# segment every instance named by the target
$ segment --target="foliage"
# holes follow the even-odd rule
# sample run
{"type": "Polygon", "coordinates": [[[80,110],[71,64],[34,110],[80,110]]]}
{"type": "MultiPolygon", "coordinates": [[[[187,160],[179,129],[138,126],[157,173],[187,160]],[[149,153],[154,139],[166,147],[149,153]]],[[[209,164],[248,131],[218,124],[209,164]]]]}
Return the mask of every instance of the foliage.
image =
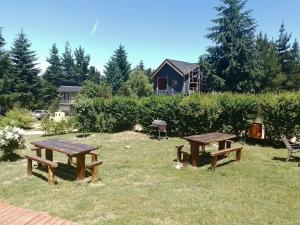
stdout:
{"type": "Polygon", "coordinates": [[[53,44],[50,50],[49,55],[51,55],[47,58],[47,62],[50,64],[47,68],[43,76],[44,79],[48,82],[56,87],[57,87],[61,84],[64,79],[62,68],[62,65],[59,54],[59,51],[56,45],[57,44],[53,44]]]}
{"type": "Polygon", "coordinates": [[[23,131],[22,129],[9,126],[7,126],[2,129],[0,129],[0,151],[3,151],[4,156],[5,155],[9,155],[13,153],[13,151],[23,147],[25,141],[23,135],[23,131]]]}
{"type": "Polygon", "coordinates": [[[112,91],[109,85],[106,84],[106,82],[101,82],[99,85],[91,81],[87,80],[88,81],[85,81],[83,86],[80,92],[80,96],[86,98],[108,98],[112,97],[112,91]]]}
{"type": "Polygon", "coordinates": [[[3,126],[7,125],[21,128],[26,129],[30,128],[34,120],[31,112],[26,109],[16,108],[14,108],[7,112],[5,116],[0,118],[0,127],[1,125],[3,126]]]}
{"type": "Polygon", "coordinates": [[[14,79],[13,77],[14,85],[13,92],[20,93],[20,97],[19,100],[21,107],[26,108],[34,108],[34,104],[38,101],[37,97],[40,90],[40,79],[38,75],[40,71],[38,70],[36,61],[37,59],[35,52],[31,50],[31,44],[22,30],[17,36],[14,42],[11,52],[12,72],[13,70],[14,79]]]}
{"type": "Polygon", "coordinates": [[[109,61],[105,66],[105,70],[104,72],[107,83],[112,87],[113,93],[114,94],[116,94],[119,89],[121,88],[122,84],[128,80],[131,69],[131,66],[127,60],[127,54],[124,48],[124,46],[120,45],[118,49],[115,50],[114,54],[109,61]]]}
{"type": "Polygon", "coordinates": [[[119,88],[118,94],[124,96],[129,96],[134,95],[140,97],[145,97],[150,96],[153,92],[153,88],[149,81],[148,77],[145,75],[144,71],[143,71],[139,69],[136,69],[132,71],[129,77],[128,81],[125,82],[120,89],[119,88]]]}
{"type": "Polygon", "coordinates": [[[42,129],[45,130],[45,135],[59,135],[73,132],[77,125],[76,120],[72,117],[58,121],[56,121],[52,118],[48,117],[44,117],[41,122],[42,129]]]}
{"type": "Polygon", "coordinates": [[[273,142],[279,141],[281,133],[290,136],[300,133],[300,92],[295,93],[284,93],[278,94],[274,93],[254,95],[223,93],[225,94],[205,94],[189,96],[185,97],[181,95],[173,96],[153,96],[146,98],[118,97],[114,97],[110,99],[81,99],[81,105],[75,107],[77,108],[86,105],[85,110],[81,112],[77,110],[76,118],[84,117],[88,124],[86,127],[90,131],[105,131],[109,132],[122,131],[130,129],[137,123],[140,123],[147,132],[150,124],[156,119],[161,119],[167,121],[169,134],[175,136],[183,136],[216,131],[221,131],[235,134],[241,137],[247,132],[251,121],[260,118],[263,122],[266,128],[267,139],[273,142]]]}
{"type": "Polygon", "coordinates": [[[243,11],[246,1],[242,0],[222,0],[223,4],[215,8],[219,17],[211,21],[216,25],[208,29],[211,32],[206,36],[216,44],[208,48],[209,57],[208,58],[208,62],[212,67],[214,69],[209,71],[213,74],[208,75],[214,77],[219,77],[219,80],[224,80],[222,90],[241,92],[258,92],[260,88],[261,72],[259,65],[257,61],[254,37],[255,37],[256,21],[251,16],[251,11],[243,11]]]}

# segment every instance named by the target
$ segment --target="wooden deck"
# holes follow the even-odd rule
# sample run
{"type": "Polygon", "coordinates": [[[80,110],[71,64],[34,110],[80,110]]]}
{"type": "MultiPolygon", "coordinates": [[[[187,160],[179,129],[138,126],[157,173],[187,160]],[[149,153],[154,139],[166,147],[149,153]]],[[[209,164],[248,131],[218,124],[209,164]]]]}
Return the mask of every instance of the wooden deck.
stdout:
{"type": "Polygon", "coordinates": [[[78,224],[65,220],[50,216],[49,215],[45,213],[41,213],[28,210],[1,203],[0,204],[0,224],[3,225],[56,225],[78,225],[78,224]]]}

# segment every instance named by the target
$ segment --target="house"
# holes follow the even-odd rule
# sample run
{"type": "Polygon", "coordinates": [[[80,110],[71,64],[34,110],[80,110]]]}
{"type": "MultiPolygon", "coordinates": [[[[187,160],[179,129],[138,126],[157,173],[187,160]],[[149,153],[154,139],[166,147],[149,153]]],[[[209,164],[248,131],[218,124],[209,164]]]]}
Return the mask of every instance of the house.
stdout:
{"type": "Polygon", "coordinates": [[[152,77],[153,82],[154,92],[159,95],[171,95],[180,93],[190,95],[194,93],[198,93],[202,91],[203,77],[198,63],[191,63],[174,60],[166,59],[158,68],[153,74],[152,77]]]}
{"type": "Polygon", "coordinates": [[[80,92],[81,88],[80,86],[60,86],[57,90],[57,91],[59,94],[60,99],[59,106],[59,111],[67,113],[66,114],[66,115],[70,114],[74,111],[75,99],[76,95],[80,92]]]}

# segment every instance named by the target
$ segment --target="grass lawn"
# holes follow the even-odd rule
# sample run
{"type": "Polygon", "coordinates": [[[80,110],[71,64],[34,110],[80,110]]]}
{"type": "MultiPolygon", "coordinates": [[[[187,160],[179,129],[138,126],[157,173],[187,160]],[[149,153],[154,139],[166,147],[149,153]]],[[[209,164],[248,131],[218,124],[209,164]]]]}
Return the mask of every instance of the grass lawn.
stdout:
{"type": "MultiPolygon", "coordinates": [[[[196,169],[190,166],[186,166],[180,170],[175,169],[176,163],[172,160],[176,159],[175,145],[183,143],[188,146],[185,141],[177,138],[162,141],[152,140],[147,135],[128,132],[117,134],[95,134],[91,137],[83,140],[74,140],[75,134],[66,135],[52,138],[67,139],[95,145],[103,144],[100,157],[104,162],[101,168],[101,181],[95,184],[85,181],[81,182],[75,181],[75,168],[60,167],[57,172],[58,186],[49,186],[45,179],[48,173],[34,169],[37,175],[26,178],[26,160],[22,158],[28,150],[19,151],[20,159],[12,162],[0,162],[0,201],[21,207],[44,212],[85,225],[108,224],[156,224],[161,225],[194,224],[221,225],[264,224],[293,225],[300,224],[300,169],[295,161],[285,162],[287,151],[283,149],[278,149],[256,146],[245,146],[240,164],[234,162],[218,167],[213,174],[208,164],[196,169]],[[124,149],[128,144],[131,149],[124,149]]],[[[67,162],[67,157],[61,154],[54,154],[54,161],[67,162]]],[[[28,147],[30,141],[44,139],[39,136],[29,136],[27,140],[28,147]]],[[[220,164],[234,158],[234,153],[228,159],[222,160],[220,164]]]]}

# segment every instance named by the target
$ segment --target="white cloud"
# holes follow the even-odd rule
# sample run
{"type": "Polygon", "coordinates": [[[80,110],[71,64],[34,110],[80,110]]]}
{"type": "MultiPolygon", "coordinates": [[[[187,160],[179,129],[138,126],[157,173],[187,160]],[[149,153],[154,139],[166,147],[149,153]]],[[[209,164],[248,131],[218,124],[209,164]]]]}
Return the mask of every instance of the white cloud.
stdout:
{"type": "Polygon", "coordinates": [[[90,35],[94,35],[96,32],[98,27],[99,21],[96,21],[94,24],[91,32],[90,35]]]}

